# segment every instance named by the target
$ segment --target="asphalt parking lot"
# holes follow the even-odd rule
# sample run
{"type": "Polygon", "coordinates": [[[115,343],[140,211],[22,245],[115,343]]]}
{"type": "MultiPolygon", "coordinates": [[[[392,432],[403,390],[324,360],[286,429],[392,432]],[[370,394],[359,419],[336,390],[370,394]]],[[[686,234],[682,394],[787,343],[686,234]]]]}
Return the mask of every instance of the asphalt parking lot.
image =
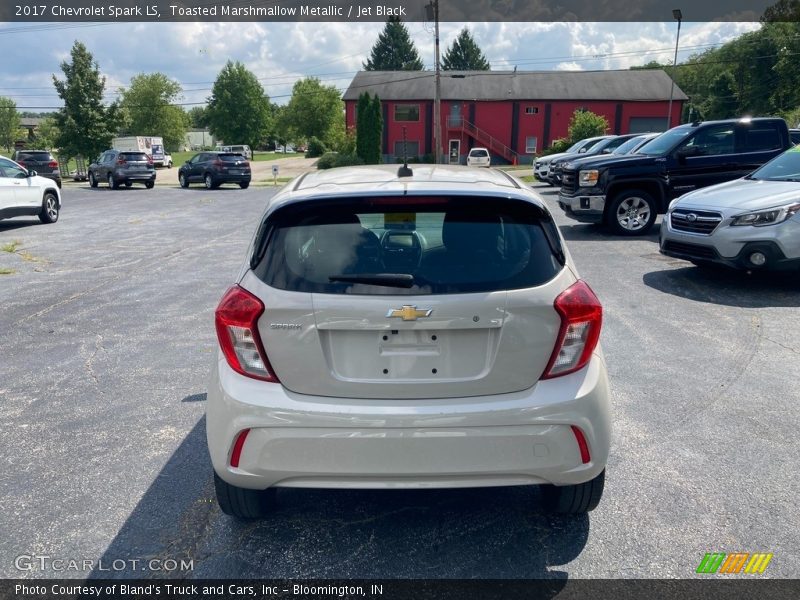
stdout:
{"type": "Polygon", "coordinates": [[[0,577],[87,576],[85,572],[17,569],[19,555],[82,560],[129,561],[122,570],[101,571],[96,564],[91,576],[307,578],[478,578],[691,577],[705,552],[774,552],[766,577],[796,577],[800,569],[800,531],[797,520],[800,390],[795,370],[800,352],[800,279],[797,274],[767,277],[704,270],[658,254],[657,233],[626,240],[564,218],[555,205],[554,189],[536,186],[556,216],[575,261],[605,306],[603,345],[613,391],[614,429],[605,495],[598,509],[586,517],[555,517],[542,514],[536,488],[429,491],[369,491],[279,490],[277,511],[263,522],[240,524],[221,514],[215,503],[203,419],[207,375],[216,349],[212,309],[238,270],[260,213],[274,189],[262,188],[93,190],[86,186],[65,187],[62,217],[56,225],[40,225],[36,218],[0,221],[0,247],[11,243],[15,251],[0,251],[0,286],[2,349],[0,368],[0,577]],[[192,559],[193,571],[144,571],[130,560],[192,559]]]}

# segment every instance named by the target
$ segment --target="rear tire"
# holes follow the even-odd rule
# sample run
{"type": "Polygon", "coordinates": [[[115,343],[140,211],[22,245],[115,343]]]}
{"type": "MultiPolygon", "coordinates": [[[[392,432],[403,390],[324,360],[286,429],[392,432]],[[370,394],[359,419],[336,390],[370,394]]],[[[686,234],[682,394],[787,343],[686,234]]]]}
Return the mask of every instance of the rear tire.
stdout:
{"type": "Polygon", "coordinates": [[[593,510],[599,503],[603,494],[605,474],[605,469],[598,476],[591,480],[581,484],[564,486],[542,485],[542,493],[544,505],[548,512],[563,514],[582,514],[593,510]]]}
{"type": "Polygon", "coordinates": [[[205,187],[210,190],[215,188],[216,187],[217,187],[211,174],[210,173],[205,175],[204,179],[205,187]]]}
{"type": "Polygon", "coordinates": [[[268,514],[274,503],[275,490],[271,489],[263,490],[255,490],[236,487],[222,480],[215,472],[214,481],[217,500],[222,512],[235,518],[243,520],[249,520],[263,518],[268,514]]]}
{"type": "Polygon", "coordinates": [[[241,182],[240,181],[239,186],[242,189],[246,189],[249,187],[250,183],[251,182],[241,182]]]}
{"type": "Polygon", "coordinates": [[[114,179],[113,175],[109,173],[107,177],[107,181],[109,189],[118,189],[118,184],[114,179]]]}
{"type": "Polygon", "coordinates": [[[58,199],[55,193],[49,191],[44,194],[42,205],[42,209],[38,216],[41,222],[47,224],[51,224],[57,222],[59,215],[58,199]]]}
{"type": "Polygon", "coordinates": [[[613,233],[625,236],[634,236],[646,234],[655,222],[658,210],[657,205],[653,197],[646,192],[639,190],[627,190],[618,194],[611,203],[606,214],[607,222],[613,233]]]}
{"type": "Polygon", "coordinates": [[[148,189],[152,189],[154,186],[154,181],[147,181],[149,182],[145,182],[145,187],[148,189]]]}
{"type": "Polygon", "coordinates": [[[125,181],[124,184],[126,188],[128,188],[132,187],[132,182],[128,181],[125,181]]]}
{"type": "Polygon", "coordinates": [[[90,187],[95,188],[99,187],[98,186],[98,182],[93,172],[89,172],[88,178],[90,186],[90,187]]]}

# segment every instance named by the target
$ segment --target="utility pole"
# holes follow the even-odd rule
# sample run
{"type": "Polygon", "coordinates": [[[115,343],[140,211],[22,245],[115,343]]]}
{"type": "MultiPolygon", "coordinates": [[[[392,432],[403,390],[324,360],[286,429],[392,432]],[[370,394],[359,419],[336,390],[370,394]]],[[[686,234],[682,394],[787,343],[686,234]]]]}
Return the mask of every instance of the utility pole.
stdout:
{"type": "Polygon", "coordinates": [[[428,11],[428,17],[433,19],[434,23],[434,29],[435,43],[434,47],[435,73],[435,88],[433,113],[433,126],[434,160],[435,164],[441,164],[441,98],[440,69],[440,49],[439,26],[439,0],[432,0],[427,7],[428,11]]]}
{"type": "Polygon", "coordinates": [[[674,82],[674,77],[676,72],[677,64],[678,50],[682,17],[682,13],[680,9],[674,9],[672,12],[674,19],[678,22],[677,30],[675,50],[673,65],[673,74],[671,78],[671,88],[669,101],[668,116],[667,129],[672,128],[671,117],[675,83],[674,82]]]}

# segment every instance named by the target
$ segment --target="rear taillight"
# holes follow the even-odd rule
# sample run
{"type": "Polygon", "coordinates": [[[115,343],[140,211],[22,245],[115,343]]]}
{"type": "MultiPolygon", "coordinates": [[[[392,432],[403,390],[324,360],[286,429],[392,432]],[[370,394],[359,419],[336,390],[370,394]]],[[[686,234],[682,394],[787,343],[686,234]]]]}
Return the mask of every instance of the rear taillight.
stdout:
{"type": "Polygon", "coordinates": [[[237,285],[230,288],[222,298],[215,312],[215,324],[220,347],[230,367],[240,374],[258,379],[275,383],[279,382],[269,363],[258,332],[257,322],[264,310],[264,304],[256,297],[237,285]]]}
{"type": "Polygon", "coordinates": [[[17,164],[24,168],[27,168],[27,165],[22,161],[17,161],[17,164]]]}
{"type": "Polygon", "coordinates": [[[247,437],[251,429],[247,428],[239,432],[235,439],[231,450],[230,461],[230,467],[238,468],[243,448],[247,437]]]}
{"type": "Polygon", "coordinates": [[[217,159],[212,162],[212,165],[217,168],[222,168],[223,164],[223,161],[219,159],[217,159]]]}
{"type": "MultiPolygon", "coordinates": [[[[591,459],[587,441],[583,432],[579,427],[572,425],[571,429],[576,440],[579,450],[582,464],[588,464],[591,459]]],[[[237,464],[238,466],[238,459],[237,464]]]]}
{"type": "Polygon", "coordinates": [[[148,165],[152,165],[153,164],[153,160],[152,156],[148,155],[146,156],[148,165]]]}
{"type": "Polygon", "coordinates": [[[48,163],[48,167],[54,169],[59,167],[58,162],[56,161],[51,161],[48,163]]]}
{"type": "Polygon", "coordinates": [[[117,161],[117,164],[120,165],[125,165],[127,161],[123,158],[119,158],[117,161]]]}
{"type": "Polygon", "coordinates": [[[598,342],[602,323],[602,308],[599,301],[589,286],[584,281],[579,280],[558,296],[554,303],[554,307],[561,317],[561,324],[555,348],[542,378],[546,379],[561,376],[579,370],[587,364],[598,342]]]}

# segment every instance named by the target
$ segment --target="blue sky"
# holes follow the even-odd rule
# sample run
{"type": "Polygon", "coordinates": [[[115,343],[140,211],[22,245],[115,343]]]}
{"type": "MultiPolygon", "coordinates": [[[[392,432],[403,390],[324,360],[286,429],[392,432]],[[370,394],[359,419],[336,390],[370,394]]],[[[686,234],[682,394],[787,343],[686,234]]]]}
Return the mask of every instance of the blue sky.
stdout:
{"type": "MultiPolygon", "coordinates": [[[[183,104],[204,103],[217,74],[227,60],[240,60],[259,77],[265,90],[275,102],[285,103],[297,78],[315,74],[327,84],[344,89],[367,56],[384,24],[378,23],[197,23],[27,24],[0,23],[0,55],[10,57],[0,69],[0,95],[12,98],[19,107],[58,107],[60,102],[52,86],[52,73],[62,76],[59,65],[68,55],[74,40],[81,40],[93,54],[107,80],[107,100],[115,99],[120,86],[126,86],[136,73],[160,71],[183,84],[183,104]]],[[[676,22],[664,23],[473,23],[467,24],[495,70],[533,70],[578,69],[588,70],[625,68],[653,60],[672,60],[675,42],[676,22]]],[[[683,23],[681,31],[679,60],[759,27],[756,23],[683,23]]],[[[406,25],[428,69],[433,66],[433,38],[431,25],[411,22],[406,25]]],[[[451,43],[464,24],[441,24],[441,51],[451,43]]]]}

